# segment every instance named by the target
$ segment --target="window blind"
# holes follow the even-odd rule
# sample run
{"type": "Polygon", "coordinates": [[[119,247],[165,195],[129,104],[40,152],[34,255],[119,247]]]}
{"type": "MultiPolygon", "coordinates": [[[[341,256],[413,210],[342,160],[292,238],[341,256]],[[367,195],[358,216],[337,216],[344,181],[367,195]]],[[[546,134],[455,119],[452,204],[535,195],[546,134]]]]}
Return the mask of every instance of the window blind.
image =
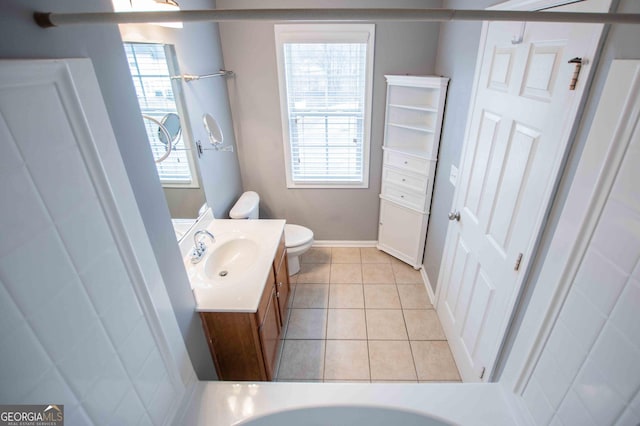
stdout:
{"type": "MultiPolygon", "coordinates": [[[[158,44],[133,43],[125,43],[125,49],[139,104],[143,115],[147,115],[160,121],[168,113],[178,113],[172,85],[171,76],[164,45],[158,44]]],[[[181,133],[171,154],[164,161],[155,164],[162,183],[189,184],[193,180],[186,147],[181,133]]],[[[145,127],[154,158],[160,158],[166,151],[166,147],[160,138],[158,125],[152,121],[144,119],[145,127]]]]}
{"type": "Polygon", "coordinates": [[[283,132],[285,137],[284,148],[288,188],[302,187],[318,188],[343,187],[357,188],[368,187],[368,168],[373,58],[374,24],[288,24],[275,26],[275,30],[283,132]]]}
{"type": "Polygon", "coordinates": [[[363,136],[365,108],[365,95],[367,47],[366,43],[284,43],[284,54],[291,157],[292,181],[361,182],[363,178],[363,136]]]}

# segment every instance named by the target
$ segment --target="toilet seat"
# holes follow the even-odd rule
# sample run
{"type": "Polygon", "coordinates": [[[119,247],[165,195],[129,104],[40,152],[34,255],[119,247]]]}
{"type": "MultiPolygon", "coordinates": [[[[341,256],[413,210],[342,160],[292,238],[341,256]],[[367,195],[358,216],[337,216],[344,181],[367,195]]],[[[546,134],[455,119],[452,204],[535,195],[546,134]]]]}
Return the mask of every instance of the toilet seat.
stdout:
{"type": "Polygon", "coordinates": [[[286,224],[284,228],[285,238],[285,244],[287,248],[291,248],[301,246],[306,244],[313,240],[314,235],[312,231],[305,227],[298,225],[290,224],[286,224]]]}

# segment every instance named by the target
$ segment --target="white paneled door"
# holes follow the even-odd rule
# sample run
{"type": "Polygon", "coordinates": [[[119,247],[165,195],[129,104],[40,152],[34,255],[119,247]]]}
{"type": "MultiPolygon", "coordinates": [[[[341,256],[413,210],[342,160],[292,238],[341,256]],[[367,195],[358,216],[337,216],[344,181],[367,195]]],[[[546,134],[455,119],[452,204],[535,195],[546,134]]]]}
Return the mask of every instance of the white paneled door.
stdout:
{"type": "Polygon", "coordinates": [[[439,283],[437,309],[464,381],[486,381],[490,375],[517,295],[550,199],[574,120],[589,68],[583,66],[577,90],[570,90],[569,85],[576,67],[568,61],[575,57],[593,58],[601,30],[600,25],[533,23],[485,23],[486,38],[481,42],[476,83],[461,166],[461,180],[455,196],[453,208],[460,214],[450,222],[439,283]]]}

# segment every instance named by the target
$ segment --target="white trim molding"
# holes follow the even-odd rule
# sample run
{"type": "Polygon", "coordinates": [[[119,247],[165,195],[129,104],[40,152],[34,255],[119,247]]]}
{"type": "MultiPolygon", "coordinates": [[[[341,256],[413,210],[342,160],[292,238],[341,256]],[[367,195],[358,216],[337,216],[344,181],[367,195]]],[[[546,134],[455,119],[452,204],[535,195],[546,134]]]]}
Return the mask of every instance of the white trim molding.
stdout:
{"type": "Polygon", "coordinates": [[[432,288],[431,284],[425,269],[423,266],[421,269],[420,267],[420,272],[423,280],[426,287],[427,294],[429,298],[430,302],[434,307],[435,309],[435,301],[436,303],[435,295],[432,288]]]}
{"type": "Polygon", "coordinates": [[[367,247],[376,247],[378,241],[360,240],[362,241],[354,240],[315,240],[312,246],[315,247],[367,247]]]}
{"type": "MultiPolygon", "coordinates": [[[[283,138],[283,147],[285,163],[285,173],[287,188],[309,189],[314,188],[327,188],[331,189],[350,188],[357,188],[361,189],[369,187],[369,179],[371,140],[375,38],[375,24],[326,24],[310,23],[308,24],[278,24],[274,26],[278,82],[280,98],[281,122],[283,138]],[[312,180],[310,176],[298,176],[298,180],[294,179],[295,170],[294,163],[296,158],[293,152],[296,148],[300,149],[304,146],[292,132],[290,120],[290,92],[297,85],[287,80],[287,63],[292,58],[287,58],[285,52],[285,44],[324,43],[328,44],[349,43],[365,44],[366,48],[364,60],[366,67],[364,71],[364,97],[362,108],[359,112],[363,112],[361,150],[360,156],[361,174],[361,180],[351,181],[348,176],[335,177],[332,175],[312,180]]],[[[303,155],[299,155],[297,159],[298,164],[303,155]]],[[[303,103],[307,102],[306,98],[303,103]]]]}

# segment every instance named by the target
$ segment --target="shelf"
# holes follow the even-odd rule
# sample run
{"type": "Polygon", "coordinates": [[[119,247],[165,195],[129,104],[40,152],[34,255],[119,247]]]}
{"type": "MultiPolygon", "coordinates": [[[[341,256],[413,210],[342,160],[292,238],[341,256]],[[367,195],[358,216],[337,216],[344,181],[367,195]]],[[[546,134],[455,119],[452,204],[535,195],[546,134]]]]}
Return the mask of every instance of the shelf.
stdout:
{"type": "Polygon", "coordinates": [[[434,113],[438,111],[438,109],[436,108],[426,107],[416,106],[401,104],[389,104],[390,107],[392,107],[410,110],[426,112],[430,112],[434,113]]]}
{"type": "Polygon", "coordinates": [[[396,152],[402,154],[414,157],[429,161],[437,161],[437,158],[432,158],[426,155],[424,151],[415,149],[410,149],[398,148],[387,146],[382,146],[382,149],[386,151],[396,152]]]}
{"type": "Polygon", "coordinates": [[[406,129],[423,132],[428,133],[434,133],[434,129],[415,125],[409,125],[393,123],[387,123],[389,127],[390,126],[406,129]]]}
{"type": "Polygon", "coordinates": [[[387,252],[413,265],[420,265],[423,258],[429,212],[431,204],[445,100],[448,79],[443,77],[417,76],[396,76],[386,75],[387,84],[386,112],[384,125],[383,158],[383,167],[380,203],[378,245],[387,252]]]}

